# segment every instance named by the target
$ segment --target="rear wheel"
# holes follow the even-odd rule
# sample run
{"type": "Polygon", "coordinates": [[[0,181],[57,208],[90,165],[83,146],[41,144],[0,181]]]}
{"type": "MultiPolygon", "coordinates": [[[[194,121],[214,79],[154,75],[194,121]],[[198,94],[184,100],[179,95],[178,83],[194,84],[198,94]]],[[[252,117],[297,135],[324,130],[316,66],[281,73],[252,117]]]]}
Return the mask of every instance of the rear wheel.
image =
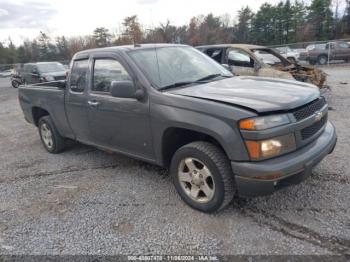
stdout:
{"type": "Polygon", "coordinates": [[[18,84],[20,83],[16,81],[12,81],[12,87],[14,88],[18,88],[20,84],[18,84]]]}
{"type": "Polygon", "coordinates": [[[65,140],[58,132],[50,116],[45,116],[41,118],[40,119],[38,124],[39,134],[42,142],[44,146],[47,151],[54,154],[59,153],[63,151],[65,147],[65,140]]]}
{"type": "Polygon", "coordinates": [[[170,170],[176,190],[184,201],[191,207],[200,211],[209,213],[217,211],[224,208],[232,201],[235,190],[233,175],[229,160],[223,151],[219,147],[207,142],[194,142],[184,146],[177,150],[172,160],[170,170]]]}
{"type": "Polygon", "coordinates": [[[317,61],[319,65],[323,65],[327,64],[328,60],[327,56],[323,55],[322,55],[318,57],[317,61]]]}

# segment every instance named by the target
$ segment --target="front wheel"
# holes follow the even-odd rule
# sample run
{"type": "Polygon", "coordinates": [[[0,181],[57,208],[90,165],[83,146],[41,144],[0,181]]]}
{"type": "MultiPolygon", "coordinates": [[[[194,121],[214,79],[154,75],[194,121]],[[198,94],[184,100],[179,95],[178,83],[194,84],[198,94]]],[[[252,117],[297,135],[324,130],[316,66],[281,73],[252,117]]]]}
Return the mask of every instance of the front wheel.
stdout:
{"type": "Polygon", "coordinates": [[[178,149],[174,155],[171,163],[170,172],[176,189],[180,196],[189,206],[202,212],[211,213],[224,208],[232,201],[235,190],[233,175],[229,160],[223,151],[218,147],[211,143],[198,141],[188,144],[178,149]]]}
{"type": "Polygon", "coordinates": [[[39,134],[42,142],[45,148],[48,152],[56,154],[61,152],[64,150],[65,146],[65,140],[58,132],[50,116],[45,116],[41,118],[40,119],[38,124],[39,134]]]}

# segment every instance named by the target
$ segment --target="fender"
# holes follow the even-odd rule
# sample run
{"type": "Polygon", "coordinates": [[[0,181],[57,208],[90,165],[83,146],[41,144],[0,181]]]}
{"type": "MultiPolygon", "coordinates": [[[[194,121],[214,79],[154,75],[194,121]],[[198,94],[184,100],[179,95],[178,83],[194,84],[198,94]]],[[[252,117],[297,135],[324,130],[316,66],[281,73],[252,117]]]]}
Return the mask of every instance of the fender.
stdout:
{"type": "Polygon", "coordinates": [[[218,118],[207,114],[167,105],[157,104],[153,104],[151,110],[151,124],[153,132],[154,148],[156,160],[160,165],[164,164],[162,153],[162,142],[164,134],[168,128],[180,128],[198,132],[212,137],[219,142],[230,160],[242,161],[249,160],[248,153],[241,149],[245,147],[240,134],[233,119],[227,122],[223,119],[218,118]]]}

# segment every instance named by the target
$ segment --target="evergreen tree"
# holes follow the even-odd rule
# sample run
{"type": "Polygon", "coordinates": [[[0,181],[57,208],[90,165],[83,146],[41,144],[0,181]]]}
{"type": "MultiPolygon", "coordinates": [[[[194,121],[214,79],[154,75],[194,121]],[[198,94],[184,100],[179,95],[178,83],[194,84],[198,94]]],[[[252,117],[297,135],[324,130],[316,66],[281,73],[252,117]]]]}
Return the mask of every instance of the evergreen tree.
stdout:
{"type": "Polygon", "coordinates": [[[308,22],[311,27],[311,37],[315,40],[327,40],[331,38],[331,33],[333,21],[333,14],[331,8],[330,9],[331,4],[331,0],[312,0],[311,4],[309,7],[308,22]]]}
{"type": "Polygon", "coordinates": [[[236,41],[240,43],[247,43],[251,42],[251,37],[252,19],[254,15],[251,9],[247,6],[242,8],[238,11],[238,24],[236,25],[235,36],[236,41]]]}
{"type": "Polygon", "coordinates": [[[103,27],[98,27],[100,28],[96,28],[93,32],[93,37],[95,41],[95,43],[97,47],[105,47],[110,45],[110,42],[111,36],[108,29],[103,27]]]}

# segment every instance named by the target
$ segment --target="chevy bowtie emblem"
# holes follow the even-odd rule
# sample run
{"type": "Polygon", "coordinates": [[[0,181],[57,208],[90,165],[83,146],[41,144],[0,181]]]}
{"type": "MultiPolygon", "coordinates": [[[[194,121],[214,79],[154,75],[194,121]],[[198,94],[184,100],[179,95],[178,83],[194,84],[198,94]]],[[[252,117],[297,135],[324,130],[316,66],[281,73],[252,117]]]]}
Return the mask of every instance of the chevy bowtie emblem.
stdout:
{"type": "Polygon", "coordinates": [[[317,122],[321,120],[323,116],[323,113],[319,111],[315,113],[315,122],[317,122]]]}

